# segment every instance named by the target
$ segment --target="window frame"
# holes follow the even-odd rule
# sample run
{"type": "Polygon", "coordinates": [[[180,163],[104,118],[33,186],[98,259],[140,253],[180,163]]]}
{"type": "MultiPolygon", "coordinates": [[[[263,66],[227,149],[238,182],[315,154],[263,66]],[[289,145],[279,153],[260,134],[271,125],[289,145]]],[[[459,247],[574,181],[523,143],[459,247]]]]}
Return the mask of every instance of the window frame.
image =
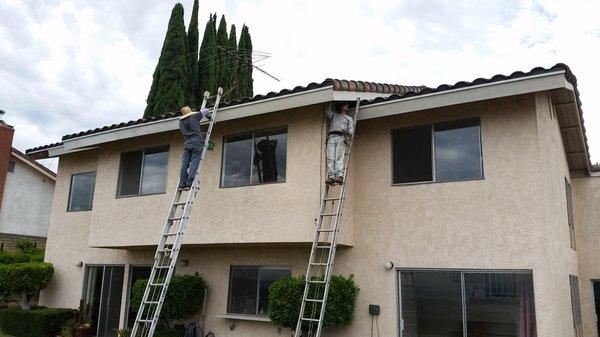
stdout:
{"type": "Polygon", "coordinates": [[[572,187],[570,183],[565,176],[565,187],[566,199],[567,217],[567,221],[569,229],[570,248],[576,251],[577,247],[575,233],[574,210],[573,200],[572,187]]]}
{"type": "Polygon", "coordinates": [[[453,120],[447,120],[430,123],[420,124],[391,128],[389,133],[390,137],[390,174],[391,186],[406,186],[424,184],[442,183],[470,181],[485,180],[483,139],[482,130],[482,118],[478,116],[476,117],[472,117],[453,120]],[[437,180],[436,174],[435,145],[435,126],[439,124],[467,122],[470,121],[478,121],[479,130],[478,134],[479,154],[479,165],[481,172],[481,177],[473,178],[450,180],[437,180]],[[429,126],[431,137],[431,156],[432,176],[432,180],[411,182],[394,182],[394,160],[393,156],[394,146],[393,132],[398,130],[415,128],[429,126]]]}
{"type": "MultiPolygon", "coordinates": [[[[529,269],[479,269],[457,268],[423,268],[395,267],[396,277],[396,301],[398,310],[397,311],[397,337],[404,337],[403,331],[404,326],[404,322],[402,317],[403,313],[402,300],[402,293],[401,272],[428,272],[451,273],[459,273],[461,280],[461,297],[463,322],[467,321],[467,300],[465,291],[465,274],[498,274],[531,275],[532,286],[531,290],[533,295],[534,310],[535,316],[535,325],[537,328],[538,317],[535,303],[535,282],[533,270],[529,269]]],[[[465,337],[467,330],[464,330],[465,337]]],[[[579,337],[583,336],[575,336],[579,337]]]]}
{"type": "MultiPolygon", "coordinates": [[[[264,129],[258,129],[234,134],[224,135],[222,141],[221,162],[219,184],[219,188],[232,188],[254,186],[258,186],[274,184],[287,183],[287,178],[288,146],[287,146],[289,138],[288,125],[285,126],[268,128],[264,129]],[[251,134],[253,145],[255,140],[255,134],[259,133],[274,132],[278,131],[283,131],[286,136],[286,151],[285,155],[286,171],[286,176],[280,181],[257,183],[252,183],[252,179],[254,171],[254,166],[251,159],[250,173],[250,182],[247,184],[243,184],[232,186],[223,186],[226,152],[227,139],[251,134]]],[[[255,151],[254,144],[252,147],[251,158],[254,158],[255,151]]]]}
{"type": "Polygon", "coordinates": [[[9,160],[8,162],[7,173],[14,173],[15,171],[16,166],[16,162],[13,160],[9,160]]]}
{"type": "Polygon", "coordinates": [[[288,266],[256,265],[230,265],[229,272],[229,276],[227,296],[226,315],[234,315],[252,317],[259,317],[261,318],[268,317],[268,315],[260,315],[258,314],[260,302],[260,270],[288,270],[290,273],[290,278],[292,275],[292,266],[288,266]],[[230,309],[230,305],[232,285],[233,280],[232,276],[232,272],[234,268],[253,268],[257,270],[257,280],[256,297],[255,314],[247,314],[232,312],[230,309]]]}
{"type": "Polygon", "coordinates": [[[96,175],[96,171],[86,171],[88,172],[83,172],[71,174],[69,189],[69,193],[67,201],[67,211],[68,213],[77,212],[82,212],[91,211],[93,210],[93,206],[95,190],[96,175]],[[76,176],[81,175],[85,175],[86,174],[92,174],[93,177],[92,182],[91,194],[90,207],[89,209],[79,210],[70,210],[71,206],[72,198],[73,182],[73,178],[76,176]]]}
{"type": "Polygon", "coordinates": [[[170,148],[170,144],[165,145],[153,146],[137,150],[121,152],[120,154],[119,163],[118,176],[116,190],[116,199],[123,198],[138,197],[163,194],[166,194],[167,190],[169,165],[170,148]],[[146,151],[161,149],[164,148],[167,154],[166,171],[164,178],[165,188],[165,192],[160,192],[143,194],[141,193],[144,174],[144,165],[145,161],[146,151]],[[138,194],[128,194],[120,195],[119,192],[122,180],[121,174],[123,167],[123,154],[142,152],[142,159],[140,165],[140,175],[138,189],[138,194]]]}

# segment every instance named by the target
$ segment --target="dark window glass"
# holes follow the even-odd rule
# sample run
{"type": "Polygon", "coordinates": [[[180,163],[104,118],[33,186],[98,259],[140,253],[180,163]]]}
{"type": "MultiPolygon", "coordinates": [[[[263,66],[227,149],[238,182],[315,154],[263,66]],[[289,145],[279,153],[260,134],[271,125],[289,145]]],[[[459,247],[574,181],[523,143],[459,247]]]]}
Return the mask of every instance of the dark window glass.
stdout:
{"type": "Polygon", "coordinates": [[[143,157],[143,151],[138,151],[134,152],[124,153],[121,156],[121,160],[118,195],[120,196],[133,195],[139,194],[141,172],[141,168],[143,157]]]}
{"type": "Polygon", "coordinates": [[[149,194],[162,193],[166,191],[167,166],[168,162],[168,149],[164,148],[146,150],[144,154],[142,173],[142,181],[141,194],[149,194]]]}
{"type": "Polygon", "coordinates": [[[224,147],[224,158],[222,172],[222,186],[227,187],[234,186],[247,185],[250,183],[252,160],[252,134],[230,137],[226,139],[224,147]]]}
{"type": "Polygon", "coordinates": [[[401,308],[403,324],[402,337],[427,337],[466,336],[470,337],[491,336],[522,337],[536,337],[536,332],[532,274],[500,273],[483,273],[444,271],[402,271],[400,275],[401,299],[401,308]]]}
{"type": "Polygon", "coordinates": [[[8,164],[8,172],[14,172],[15,168],[15,162],[13,161],[9,161],[8,164]]]}
{"type": "Polygon", "coordinates": [[[268,299],[268,289],[271,284],[280,279],[291,276],[291,269],[279,269],[261,268],[259,274],[259,283],[258,306],[258,315],[262,316],[266,316],[269,312],[268,299]]]}
{"type": "Polygon", "coordinates": [[[567,212],[568,218],[568,222],[570,237],[570,246],[572,249],[576,249],[575,233],[574,226],[573,204],[572,195],[572,190],[570,184],[565,177],[566,200],[567,212]]]}
{"type": "Polygon", "coordinates": [[[268,287],[274,282],[285,277],[291,276],[291,268],[276,268],[248,266],[242,267],[231,267],[230,274],[229,296],[228,303],[228,313],[234,314],[253,315],[264,316],[268,315],[268,287]]]}
{"type": "Polygon", "coordinates": [[[287,131],[284,129],[256,132],[243,135],[233,136],[225,138],[222,169],[222,176],[221,187],[243,186],[246,185],[285,181],[286,167],[287,141],[287,131]]]}
{"type": "Polygon", "coordinates": [[[435,158],[435,163],[436,181],[443,181],[473,179],[482,177],[481,152],[480,139],[479,120],[468,120],[436,124],[434,130],[435,158]]]}
{"type": "Polygon", "coordinates": [[[124,153],[121,156],[121,162],[119,178],[118,196],[126,196],[162,193],[166,192],[166,183],[168,164],[168,147],[145,149],[147,150],[124,153]]]}
{"type": "Polygon", "coordinates": [[[95,172],[87,172],[89,173],[74,174],[71,178],[71,182],[69,199],[68,206],[68,211],[86,211],[92,209],[95,180],[95,172]]]}
{"type": "Polygon", "coordinates": [[[457,272],[435,272],[420,271],[416,272],[401,272],[402,317],[404,324],[403,337],[410,337],[433,336],[437,337],[456,336],[463,336],[462,300],[461,293],[461,275],[457,272]]]}
{"type": "Polygon", "coordinates": [[[257,301],[258,271],[259,272],[258,268],[254,267],[232,267],[230,277],[229,302],[228,309],[228,313],[252,315],[256,315],[257,301]]]}
{"type": "Polygon", "coordinates": [[[535,318],[532,275],[526,274],[480,273],[464,274],[465,282],[465,290],[468,336],[494,336],[498,335],[510,337],[535,337],[535,318]]]}
{"type": "Polygon", "coordinates": [[[271,182],[285,181],[286,164],[287,134],[285,130],[277,132],[256,133],[254,137],[254,152],[252,184],[271,182]]]}
{"type": "Polygon", "coordinates": [[[404,183],[428,181],[432,181],[431,126],[423,126],[421,127],[393,130],[392,134],[393,162],[393,183],[404,183]]]}

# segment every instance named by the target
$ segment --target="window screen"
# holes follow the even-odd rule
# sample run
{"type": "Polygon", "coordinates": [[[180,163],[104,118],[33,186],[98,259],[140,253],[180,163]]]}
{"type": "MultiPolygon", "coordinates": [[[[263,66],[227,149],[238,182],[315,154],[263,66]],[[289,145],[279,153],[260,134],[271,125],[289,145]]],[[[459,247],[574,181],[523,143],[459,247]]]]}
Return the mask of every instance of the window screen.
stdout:
{"type": "Polygon", "coordinates": [[[166,183],[168,163],[168,147],[161,147],[126,153],[121,154],[121,159],[119,177],[119,182],[117,196],[127,196],[142,195],[162,193],[166,192],[166,183]]]}
{"type": "Polygon", "coordinates": [[[228,313],[233,314],[237,314],[259,316],[268,316],[268,289],[271,284],[282,278],[291,276],[291,268],[280,268],[249,266],[233,266],[230,270],[230,279],[228,299],[228,313]]]}
{"type": "Polygon", "coordinates": [[[14,172],[15,168],[15,162],[13,161],[9,161],[8,164],[8,172],[14,172]]]}
{"type": "Polygon", "coordinates": [[[87,211],[92,209],[95,180],[95,172],[89,172],[72,175],[71,180],[68,208],[68,212],[77,211],[87,211]]]}
{"type": "Polygon", "coordinates": [[[577,276],[571,275],[569,277],[570,285],[571,299],[573,320],[574,328],[576,337],[582,337],[583,335],[582,319],[579,286],[579,281],[577,276]]]}
{"type": "Polygon", "coordinates": [[[221,185],[223,187],[243,186],[246,185],[285,181],[286,169],[287,141],[287,129],[277,129],[279,130],[259,131],[253,132],[246,134],[226,137],[224,143],[221,185]]]}
{"type": "Polygon", "coordinates": [[[428,181],[432,181],[431,128],[429,125],[420,127],[394,130],[392,133],[393,159],[393,183],[404,183],[428,181]]]}
{"type": "Polygon", "coordinates": [[[570,238],[570,246],[572,249],[576,249],[576,244],[574,224],[573,204],[572,193],[572,189],[570,184],[566,178],[565,179],[566,201],[567,213],[570,238]]]}

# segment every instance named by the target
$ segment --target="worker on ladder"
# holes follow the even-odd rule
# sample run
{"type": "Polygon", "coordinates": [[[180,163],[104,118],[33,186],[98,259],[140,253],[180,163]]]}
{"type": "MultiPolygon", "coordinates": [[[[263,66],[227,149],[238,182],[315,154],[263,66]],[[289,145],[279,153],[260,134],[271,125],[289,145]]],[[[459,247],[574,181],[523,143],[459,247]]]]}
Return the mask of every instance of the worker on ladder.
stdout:
{"type": "Polygon", "coordinates": [[[335,103],[331,103],[326,113],[327,117],[330,121],[330,125],[326,144],[327,168],[328,168],[327,175],[326,184],[331,185],[342,184],[344,180],[343,172],[344,160],[344,153],[354,132],[354,125],[353,118],[348,115],[349,106],[348,103],[342,102],[337,104],[336,109],[333,109],[335,103]]]}
{"type": "Polygon", "coordinates": [[[188,105],[180,109],[182,115],[180,118],[179,126],[184,138],[183,154],[182,155],[179,184],[178,188],[181,190],[186,190],[190,188],[194,180],[194,176],[200,162],[202,153],[202,149],[205,139],[205,135],[201,130],[200,121],[205,117],[210,120],[212,116],[212,110],[205,108],[200,109],[200,111],[192,111],[188,105]]]}

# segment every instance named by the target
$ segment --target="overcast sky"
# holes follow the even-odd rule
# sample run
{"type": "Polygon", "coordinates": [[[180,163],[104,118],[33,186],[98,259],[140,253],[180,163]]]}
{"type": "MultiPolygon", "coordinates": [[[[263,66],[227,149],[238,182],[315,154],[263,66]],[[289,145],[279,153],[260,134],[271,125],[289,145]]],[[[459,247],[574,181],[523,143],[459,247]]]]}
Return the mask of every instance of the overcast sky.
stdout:
{"type": "MultiPolygon", "coordinates": [[[[423,1],[419,0],[319,1],[254,0],[250,1],[200,1],[200,34],[211,11],[226,15],[228,24],[235,23],[239,33],[242,23],[249,25],[255,50],[272,53],[272,57],[259,64],[281,79],[279,83],[254,71],[255,93],[264,93],[320,81],[328,77],[414,85],[434,86],[519,70],[527,71],[536,66],[549,67],[560,61],[568,64],[578,78],[592,160],[600,162],[600,97],[598,93],[600,73],[600,1],[490,1],[423,1]]],[[[61,135],[142,117],[151,78],[162,44],[171,10],[176,1],[42,1],[0,0],[0,109],[7,111],[4,119],[16,128],[14,146],[21,150],[60,141],[61,135]]],[[[193,0],[184,0],[186,26],[189,20],[193,0]]]]}

